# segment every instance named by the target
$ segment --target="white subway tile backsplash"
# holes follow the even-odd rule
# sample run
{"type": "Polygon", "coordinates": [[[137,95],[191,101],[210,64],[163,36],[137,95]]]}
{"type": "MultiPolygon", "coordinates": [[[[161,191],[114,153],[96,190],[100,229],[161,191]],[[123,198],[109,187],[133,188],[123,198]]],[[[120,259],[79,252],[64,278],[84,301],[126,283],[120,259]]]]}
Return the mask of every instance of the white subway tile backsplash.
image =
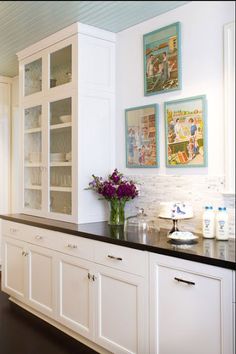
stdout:
{"type": "Polygon", "coordinates": [[[192,204],[194,211],[194,218],[181,221],[181,229],[190,231],[201,232],[202,218],[203,207],[207,204],[211,204],[216,211],[219,206],[223,206],[227,207],[229,218],[229,233],[230,237],[235,237],[235,200],[233,196],[226,196],[222,194],[224,189],[224,178],[220,176],[216,176],[210,177],[201,175],[197,176],[190,175],[184,176],[136,175],[131,177],[137,182],[140,183],[140,196],[127,204],[126,209],[127,216],[135,214],[137,211],[136,207],[142,207],[151,219],[155,219],[156,223],[161,227],[165,227],[170,228],[172,222],[170,220],[158,219],[160,202],[167,201],[182,201],[189,202],[192,204]]]}

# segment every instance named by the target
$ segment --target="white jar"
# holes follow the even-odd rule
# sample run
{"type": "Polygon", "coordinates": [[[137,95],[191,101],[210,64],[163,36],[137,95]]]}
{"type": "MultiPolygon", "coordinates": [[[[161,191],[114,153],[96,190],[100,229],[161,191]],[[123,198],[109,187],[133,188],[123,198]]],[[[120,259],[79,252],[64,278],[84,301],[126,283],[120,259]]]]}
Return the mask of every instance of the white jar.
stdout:
{"type": "Polygon", "coordinates": [[[225,207],[219,207],[218,210],[216,217],[216,239],[219,240],[228,240],[229,237],[228,232],[228,214],[225,207]]]}
{"type": "Polygon", "coordinates": [[[214,213],[213,208],[212,206],[205,206],[205,209],[203,214],[202,227],[202,233],[204,238],[214,238],[215,236],[214,226],[215,224],[215,217],[214,213]]]}

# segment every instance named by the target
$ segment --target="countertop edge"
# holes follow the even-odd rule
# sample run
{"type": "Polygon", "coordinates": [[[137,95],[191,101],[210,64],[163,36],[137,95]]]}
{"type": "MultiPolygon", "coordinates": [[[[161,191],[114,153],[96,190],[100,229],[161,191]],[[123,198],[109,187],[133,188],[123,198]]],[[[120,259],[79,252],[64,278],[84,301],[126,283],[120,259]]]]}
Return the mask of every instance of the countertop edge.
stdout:
{"type": "Polygon", "coordinates": [[[100,242],[104,242],[122,246],[143,251],[146,251],[187,260],[219,267],[234,270],[236,270],[236,263],[229,261],[221,259],[207,257],[202,255],[198,255],[184,252],[180,250],[171,250],[163,248],[156,246],[146,245],[118,239],[113,239],[105,236],[101,236],[82,231],[75,230],[71,230],[65,227],[54,225],[49,225],[39,221],[27,220],[23,220],[13,216],[5,215],[0,215],[0,219],[1,219],[31,226],[46,229],[53,231],[58,232],[69,234],[73,236],[77,236],[92,239],[100,242]]]}

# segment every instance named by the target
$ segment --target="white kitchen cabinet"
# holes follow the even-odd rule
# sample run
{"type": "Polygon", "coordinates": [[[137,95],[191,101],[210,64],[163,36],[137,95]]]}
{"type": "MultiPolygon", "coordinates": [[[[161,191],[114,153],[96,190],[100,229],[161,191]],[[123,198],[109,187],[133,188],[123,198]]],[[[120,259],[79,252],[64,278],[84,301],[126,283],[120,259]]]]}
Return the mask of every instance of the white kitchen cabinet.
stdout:
{"type": "Polygon", "coordinates": [[[80,223],[106,220],[106,214],[105,203],[101,203],[91,191],[85,191],[93,173],[101,175],[108,174],[113,167],[113,152],[111,148],[114,134],[114,64],[115,34],[78,23],[76,23],[40,41],[18,53],[19,64],[20,108],[22,119],[22,147],[21,155],[22,165],[22,211],[27,214],[80,223]]]}
{"type": "Polygon", "coordinates": [[[236,293],[235,295],[236,289],[236,271],[233,271],[232,276],[233,274],[233,281],[232,279],[233,286],[232,291],[233,289],[232,297],[233,295],[233,353],[235,354],[236,352],[236,337],[235,333],[236,329],[236,293]]]}
{"type": "Polygon", "coordinates": [[[233,313],[232,290],[232,271],[230,270],[178,259],[171,257],[154,254],[150,254],[150,309],[152,309],[150,319],[150,352],[153,354],[200,354],[233,354],[233,334],[232,329],[233,313]]]}
{"type": "Polygon", "coordinates": [[[4,243],[3,241],[4,259],[2,289],[20,304],[27,305],[31,311],[36,310],[35,315],[43,314],[76,333],[88,339],[106,351],[119,354],[139,354],[148,353],[148,314],[147,253],[140,251],[96,241],[21,224],[9,222],[4,220],[3,225],[4,243]]]}
{"type": "Polygon", "coordinates": [[[24,248],[26,244],[24,242],[17,240],[5,237],[3,237],[2,242],[2,251],[3,259],[2,272],[3,276],[2,277],[2,290],[14,297],[22,301],[24,301],[26,297],[26,278],[25,280],[26,272],[26,266],[24,256],[24,248]]]}
{"type": "Polygon", "coordinates": [[[56,285],[55,283],[56,279],[55,258],[55,254],[50,250],[35,245],[27,244],[25,249],[27,266],[27,283],[28,287],[27,292],[27,303],[32,307],[44,314],[50,317],[54,317],[56,303],[55,302],[56,296],[55,289],[56,285]]]}
{"type": "MultiPolygon", "coordinates": [[[[58,309],[57,320],[61,323],[78,333],[100,345],[113,353],[127,354],[130,353],[147,353],[147,311],[146,293],[147,287],[145,278],[129,272],[132,263],[127,265],[124,258],[125,268],[122,264],[123,271],[117,269],[117,262],[122,263],[124,254],[132,260],[132,253],[135,259],[136,251],[131,251],[122,247],[106,244],[94,241],[93,244],[96,255],[99,255],[99,248],[105,250],[111,248],[123,256],[121,261],[108,258],[108,265],[106,259],[101,259],[101,263],[106,263],[106,266],[83,259],[62,254],[58,254],[58,264],[57,268],[58,274],[58,287],[57,291],[58,297],[58,309]]],[[[144,259],[142,259],[141,266],[145,267],[144,259]]],[[[138,258],[140,253],[144,253],[137,250],[138,258]]]]}
{"type": "Polygon", "coordinates": [[[46,315],[50,317],[54,317],[55,305],[55,277],[54,252],[44,248],[11,238],[3,236],[3,269],[2,290],[15,298],[46,315]]]}
{"type": "Polygon", "coordinates": [[[232,270],[157,254],[136,250],[121,246],[14,222],[3,220],[3,266],[2,289],[11,296],[12,300],[69,334],[100,352],[122,354],[233,354],[233,339],[235,296],[235,274],[232,270]]]}
{"type": "Polygon", "coordinates": [[[94,283],[95,289],[95,304],[96,308],[95,335],[95,342],[112,352],[117,354],[140,353],[138,354],[148,353],[147,332],[147,313],[148,309],[145,288],[145,278],[127,272],[123,272],[106,266],[97,265],[94,273],[95,277],[94,283]]]}
{"type": "Polygon", "coordinates": [[[58,297],[57,320],[69,328],[89,339],[93,339],[94,314],[93,297],[93,285],[89,280],[89,274],[91,273],[92,263],[83,259],[62,254],[58,254],[57,269],[57,293],[58,297]]]}

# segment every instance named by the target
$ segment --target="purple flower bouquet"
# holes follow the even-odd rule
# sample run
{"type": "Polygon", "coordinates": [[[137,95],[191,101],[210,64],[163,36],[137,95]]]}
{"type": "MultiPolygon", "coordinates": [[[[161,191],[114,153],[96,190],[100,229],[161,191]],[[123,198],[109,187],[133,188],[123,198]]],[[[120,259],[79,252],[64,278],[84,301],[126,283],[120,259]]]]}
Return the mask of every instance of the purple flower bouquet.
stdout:
{"type": "Polygon", "coordinates": [[[124,212],[125,203],[130,200],[135,198],[139,193],[138,189],[134,181],[126,179],[116,168],[112,174],[111,173],[105,181],[102,177],[92,175],[93,179],[89,184],[89,187],[87,188],[96,192],[101,195],[101,199],[109,200],[110,210],[109,225],[123,225],[125,217],[124,212]]]}

